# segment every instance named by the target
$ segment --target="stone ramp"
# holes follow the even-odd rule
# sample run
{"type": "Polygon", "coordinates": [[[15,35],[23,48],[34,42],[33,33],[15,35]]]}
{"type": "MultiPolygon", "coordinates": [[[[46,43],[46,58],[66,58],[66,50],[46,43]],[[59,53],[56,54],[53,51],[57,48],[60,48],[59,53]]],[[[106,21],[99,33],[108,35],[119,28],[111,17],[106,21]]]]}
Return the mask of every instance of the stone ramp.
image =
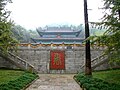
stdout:
{"type": "MultiPolygon", "coordinates": [[[[108,56],[104,54],[103,54],[99,56],[98,56],[95,58],[91,60],[91,66],[92,70],[93,70],[101,65],[106,64],[104,63],[108,63],[108,56]]],[[[83,70],[84,72],[85,68],[85,63],[81,68],[81,70],[83,70]]],[[[106,69],[107,69],[107,68],[106,67],[106,69]]],[[[104,69],[103,68],[103,70],[104,70],[104,69]]]]}
{"type": "Polygon", "coordinates": [[[74,75],[72,74],[39,74],[39,79],[35,81],[32,85],[31,85],[25,90],[82,90],[80,87],[73,78],[74,75]]]}

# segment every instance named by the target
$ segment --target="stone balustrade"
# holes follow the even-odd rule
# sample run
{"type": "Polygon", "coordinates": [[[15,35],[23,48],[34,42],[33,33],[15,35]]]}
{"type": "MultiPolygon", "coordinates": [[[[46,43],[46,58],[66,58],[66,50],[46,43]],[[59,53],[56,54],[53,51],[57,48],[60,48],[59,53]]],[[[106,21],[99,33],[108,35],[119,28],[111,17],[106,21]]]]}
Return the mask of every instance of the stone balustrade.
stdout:
{"type": "Polygon", "coordinates": [[[30,64],[30,63],[16,55],[10,52],[8,52],[8,57],[12,60],[17,64],[19,65],[21,69],[29,71],[35,73],[37,72],[34,67],[34,66],[30,64]]]}

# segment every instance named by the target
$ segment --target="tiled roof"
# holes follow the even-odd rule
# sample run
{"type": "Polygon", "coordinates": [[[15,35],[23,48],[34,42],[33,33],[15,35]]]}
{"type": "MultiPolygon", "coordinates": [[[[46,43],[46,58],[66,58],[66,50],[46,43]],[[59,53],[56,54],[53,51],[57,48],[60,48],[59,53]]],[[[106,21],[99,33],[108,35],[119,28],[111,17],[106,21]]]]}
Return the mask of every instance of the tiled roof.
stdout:
{"type": "Polygon", "coordinates": [[[79,44],[83,42],[82,41],[85,39],[83,38],[81,38],[79,37],[82,30],[73,30],[70,28],[64,28],[50,27],[51,28],[41,29],[37,29],[38,34],[39,32],[40,38],[36,38],[32,39],[34,42],[39,43],[51,43],[51,42],[56,44],[60,44],[64,42],[66,44],[71,44],[75,43],[79,44]]]}

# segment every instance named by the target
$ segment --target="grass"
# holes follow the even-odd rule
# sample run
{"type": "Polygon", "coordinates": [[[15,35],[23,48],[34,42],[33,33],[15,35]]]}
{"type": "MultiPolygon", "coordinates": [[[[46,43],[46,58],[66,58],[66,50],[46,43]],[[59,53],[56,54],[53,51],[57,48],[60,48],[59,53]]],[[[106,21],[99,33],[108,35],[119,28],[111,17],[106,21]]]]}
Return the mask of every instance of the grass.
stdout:
{"type": "Polygon", "coordinates": [[[8,81],[12,81],[15,80],[21,76],[25,73],[24,71],[10,70],[0,70],[0,84],[10,82],[8,81]]]}
{"type": "Polygon", "coordinates": [[[16,70],[1,70],[0,68],[0,90],[20,90],[26,87],[26,85],[27,85],[32,82],[32,81],[38,77],[36,74],[29,73],[24,71],[16,70]]]}
{"type": "Polygon", "coordinates": [[[101,71],[93,72],[92,78],[91,76],[86,76],[82,73],[80,73],[74,76],[74,78],[78,83],[81,87],[81,88],[85,89],[84,88],[87,90],[120,90],[120,69],[115,69],[117,70],[113,70],[101,71]]]}
{"type": "Polygon", "coordinates": [[[117,70],[113,70],[103,71],[97,72],[93,72],[93,76],[94,78],[98,78],[110,83],[112,83],[119,84],[120,86],[120,69],[115,69],[117,70]]]}

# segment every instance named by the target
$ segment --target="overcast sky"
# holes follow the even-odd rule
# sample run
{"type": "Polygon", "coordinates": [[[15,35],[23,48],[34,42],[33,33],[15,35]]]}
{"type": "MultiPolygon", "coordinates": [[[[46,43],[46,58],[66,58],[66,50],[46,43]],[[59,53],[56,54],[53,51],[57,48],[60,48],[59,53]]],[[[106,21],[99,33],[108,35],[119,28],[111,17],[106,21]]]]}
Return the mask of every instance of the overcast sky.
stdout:
{"type": "MultiPolygon", "coordinates": [[[[11,16],[15,23],[20,25],[28,29],[33,29],[40,26],[50,25],[57,24],[57,25],[64,24],[69,24],[78,25],[82,23],[84,23],[84,15],[83,0],[12,0],[13,2],[13,3],[8,5],[7,8],[12,11],[11,16]]],[[[93,10],[89,10],[89,21],[98,21],[102,16],[103,15],[101,10],[98,10],[98,7],[103,7],[103,2],[102,4],[101,0],[88,0],[88,8],[93,10]]]]}

